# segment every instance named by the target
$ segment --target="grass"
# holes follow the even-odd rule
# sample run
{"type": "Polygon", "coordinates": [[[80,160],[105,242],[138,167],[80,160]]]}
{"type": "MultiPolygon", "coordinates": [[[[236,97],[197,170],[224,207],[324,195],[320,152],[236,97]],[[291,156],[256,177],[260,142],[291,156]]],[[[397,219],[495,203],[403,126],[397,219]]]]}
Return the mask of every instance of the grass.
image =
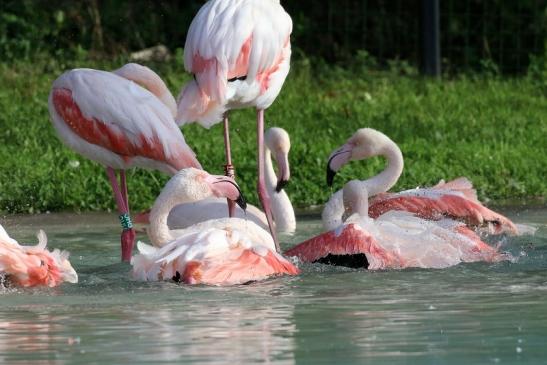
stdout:
{"type": "MultiPolygon", "coordinates": [[[[333,149],[340,145],[359,127],[371,127],[383,131],[399,144],[404,154],[406,167],[394,190],[434,184],[441,178],[469,177],[474,183],[481,199],[502,200],[516,198],[544,197],[546,193],[547,149],[547,110],[544,91],[530,78],[510,78],[458,77],[442,81],[367,70],[345,70],[328,66],[311,67],[308,60],[295,62],[283,90],[274,104],[266,113],[266,125],[284,127],[292,137],[291,161],[293,178],[286,189],[296,207],[304,207],[324,203],[331,193],[325,183],[326,158],[333,149]]],[[[80,211],[114,209],[112,195],[103,167],[74,153],[61,143],[49,121],[47,97],[51,83],[65,68],[86,67],[113,69],[123,62],[63,62],[50,60],[33,63],[0,64],[0,212],[37,212],[67,210],[80,211]]],[[[251,109],[232,113],[233,156],[240,184],[251,202],[255,203],[256,168],[254,114],[251,109]]],[[[208,130],[194,124],[182,128],[186,140],[193,147],[205,169],[212,173],[221,173],[223,162],[222,129],[220,124],[208,130]]],[[[157,172],[135,169],[129,172],[129,193],[134,209],[149,207],[168,178],[157,172]]],[[[378,158],[367,161],[353,162],[343,169],[335,181],[335,189],[340,188],[349,178],[365,178],[379,172],[384,166],[383,160],[378,158]]],[[[175,95],[188,77],[178,63],[150,65],[161,74],[175,95]]]]}

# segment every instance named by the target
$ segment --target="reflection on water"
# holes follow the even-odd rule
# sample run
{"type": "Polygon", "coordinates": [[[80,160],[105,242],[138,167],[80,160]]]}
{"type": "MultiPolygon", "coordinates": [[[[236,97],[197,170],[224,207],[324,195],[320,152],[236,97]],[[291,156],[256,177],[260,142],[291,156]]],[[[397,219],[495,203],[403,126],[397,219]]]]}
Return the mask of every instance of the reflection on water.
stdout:
{"type": "MultiPolygon", "coordinates": [[[[547,337],[547,209],[526,210],[510,211],[509,215],[517,221],[538,227],[537,235],[509,238],[502,247],[517,257],[517,261],[492,264],[466,264],[443,270],[417,270],[370,272],[317,265],[304,265],[299,277],[273,279],[265,282],[227,288],[183,286],[172,283],[141,283],[128,280],[129,265],[119,263],[118,230],[115,217],[107,215],[15,217],[0,221],[14,237],[24,242],[35,242],[33,235],[38,228],[45,228],[51,245],[72,251],[71,261],[80,275],[80,283],[53,289],[0,290],[0,363],[64,364],[225,363],[325,363],[358,364],[372,362],[381,364],[434,363],[452,364],[473,363],[517,363],[533,364],[545,362],[547,351],[544,344],[547,337]]],[[[297,236],[285,238],[287,247],[320,231],[318,219],[305,219],[300,222],[297,236]]]]}

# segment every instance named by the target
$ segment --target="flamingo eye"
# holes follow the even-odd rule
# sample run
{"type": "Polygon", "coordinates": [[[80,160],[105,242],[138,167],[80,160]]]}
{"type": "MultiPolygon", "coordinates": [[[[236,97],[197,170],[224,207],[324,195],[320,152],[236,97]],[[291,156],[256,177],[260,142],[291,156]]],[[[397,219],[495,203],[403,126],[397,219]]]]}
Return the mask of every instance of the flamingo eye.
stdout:
{"type": "Polygon", "coordinates": [[[40,262],[40,266],[45,266],[46,264],[42,259],[40,262]]]}

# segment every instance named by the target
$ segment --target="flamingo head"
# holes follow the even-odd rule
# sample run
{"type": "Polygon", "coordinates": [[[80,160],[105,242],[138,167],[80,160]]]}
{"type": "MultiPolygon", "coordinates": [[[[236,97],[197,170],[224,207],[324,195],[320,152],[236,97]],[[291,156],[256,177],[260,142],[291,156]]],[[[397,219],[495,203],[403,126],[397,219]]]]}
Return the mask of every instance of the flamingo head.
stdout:
{"type": "Polygon", "coordinates": [[[267,147],[273,154],[278,166],[278,180],[276,188],[276,192],[280,192],[288,182],[290,177],[290,170],[288,157],[291,145],[289,135],[284,129],[277,127],[269,128],[265,133],[265,144],[267,147]]]}
{"type": "Polygon", "coordinates": [[[187,168],[180,171],[169,180],[164,189],[175,190],[178,195],[184,196],[194,201],[202,200],[212,196],[219,197],[223,197],[231,200],[235,202],[244,210],[246,209],[246,201],[237,183],[230,177],[218,175],[212,175],[203,170],[192,168],[187,168]]]}
{"type": "Polygon", "coordinates": [[[362,128],[357,131],[345,144],[333,151],[329,157],[327,168],[327,184],[332,187],[334,177],[340,168],[351,160],[359,160],[385,154],[385,148],[390,142],[393,143],[387,136],[380,132],[371,128],[362,128]]]}

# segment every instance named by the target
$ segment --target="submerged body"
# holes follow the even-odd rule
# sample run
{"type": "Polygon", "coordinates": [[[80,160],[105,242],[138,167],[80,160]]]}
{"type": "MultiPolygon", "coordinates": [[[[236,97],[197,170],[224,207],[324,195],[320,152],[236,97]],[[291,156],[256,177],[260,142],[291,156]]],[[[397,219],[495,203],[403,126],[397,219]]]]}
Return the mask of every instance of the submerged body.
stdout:
{"type": "Polygon", "coordinates": [[[368,195],[364,183],[354,180],[345,185],[343,191],[344,206],[351,214],[349,218],[337,228],[310,239],[287,251],[286,255],[299,257],[303,262],[320,262],[336,264],[341,261],[347,262],[349,257],[357,255],[360,259],[347,266],[368,268],[372,270],[381,269],[399,269],[412,267],[429,268],[444,268],[463,262],[485,261],[494,262],[509,258],[481,240],[479,236],[462,223],[449,219],[434,221],[427,220],[404,211],[390,211],[374,219],[368,217],[368,195]]]}
{"type": "MultiPolygon", "coordinates": [[[[386,193],[398,181],[403,169],[403,156],[398,146],[384,134],[371,128],[364,128],[358,130],[344,145],[334,151],[329,158],[327,169],[327,183],[331,186],[335,174],[342,166],[352,160],[360,160],[375,156],[384,156],[387,160],[387,167],[378,175],[363,181],[371,198],[369,211],[369,215],[374,218],[391,210],[408,211],[426,219],[439,219],[447,217],[463,221],[471,228],[487,226],[490,233],[498,234],[502,233],[517,234],[517,228],[509,219],[485,207],[477,198],[476,192],[468,178],[461,177],[446,183],[442,181],[430,188],[418,188],[397,193],[386,193]]],[[[323,222],[325,229],[333,229],[341,225],[344,211],[342,198],[341,190],[331,196],[323,212],[323,222]]]]}
{"type": "Polygon", "coordinates": [[[63,282],[77,283],[78,277],[68,260],[68,253],[65,251],[60,251],[56,249],[51,252],[46,249],[47,241],[46,234],[40,230],[37,236],[39,241],[36,246],[23,246],[9,236],[0,224],[0,274],[1,282],[6,282],[10,285],[25,287],[45,286],[52,287],[58,286],[63,282]]]}
{"type": "Polygon", "coordinates": [[[211,197],[226,198],[236,201],[244,208],[245,204],[237,186],[232,178],[210,175],[204,171],[193,169],[186,169],[181,171],[168,182],[157,199],[150,214],[149,237],[155,247],[139,243],[139,254],[133,257],[132,261],[134,277],[140,280],[173,280],[191,284],[230,285],[265,279],[270,276],[287,274],[296,275],[299,269],[276,252],[273,239],[266,231],[250,221],[236,218],[215,219],[202,222],[181,230],[170,230],[167,224],[167,217],[173,206],[183,203],[190,203],[211,197]]]}

